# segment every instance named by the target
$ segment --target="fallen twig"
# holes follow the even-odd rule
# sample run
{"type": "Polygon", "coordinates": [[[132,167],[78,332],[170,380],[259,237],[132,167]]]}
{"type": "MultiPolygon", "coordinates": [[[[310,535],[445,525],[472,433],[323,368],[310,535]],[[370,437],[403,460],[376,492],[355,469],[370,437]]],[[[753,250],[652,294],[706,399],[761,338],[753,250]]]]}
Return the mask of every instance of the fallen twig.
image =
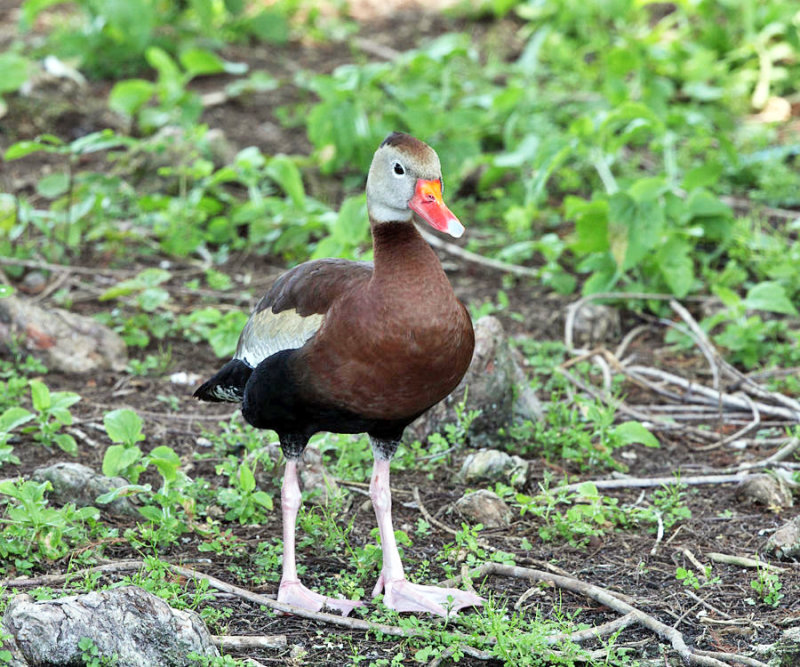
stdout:
{"type": "Polygon", "coordinates": [[[442,522],[434,518],[427,510],[421,499],[418,487],[413,487],[413,495],[414,499],[417,504],[420,511],[427,522],[438,527],[452,535],[456,535],[458,531],[451,528],[442,522]]]}
{"type": "MultiPolygon", "coordinates": [[[[647,488],[681,484],[689,486],[710,484],[711,485],[731,483],[739,483],[756,475],[745,473],[736,474],[691,476],[687,477],[681,476],[645,478],[623,477],[616,479],[588,480],[598,489],[647,488]]],[[[577,490],[583,482],[558,487],[558,490],[565,490],[570,491],[577,490]]]]}
{"type": "Polygon", "coordinates": [[[749,568],[766,569],[780,573],[788,571],[778,566],[773,565],[767,562],[747,557],[741,557],[715,552],[710,552],[706,554],[712,561],[720,563],[734,565],[749,568]]]}
{"type": "MultiPolygon", "coordinates": [[[[711,388],[663,370],[637,365],[626,368],[630,373],[653,377],[680,387],[690,394],[683,396],[684,401],[690,398],[692,393],[696,394],[694,398],[702,402],[714,404],[721,399],[724,405],[733,407],[742,411],[751,411],[751,407],[744,399],[724,392],[720,393],[711,388]]],[[[796,421],[799,415],[789,408],[769,405],[758,402],[757,407],[764,414],[768,414],[792,421],[796,421]]]]}
{"type": "Polygon", "coordinates": [[[216,635],[212,637],[214,644],[223,647],[227,650],[262,648],[284,648],[287,644],[287,639],[285,634],[279,635],[254,635],[252,636],[216,635]]]}
{"type": "Polygon", "coordinates": [[[718,658],[722,660],[728,660],[732,662],[747,665],[751,667],[769,667],[769,665],[765,663],[752,658],[736,654],[728,653],[724,652],[708,651],[700,649],[695,649],[698,655],[714,658],[718,658]]]}
{"type": "Polygon", "coordinates": [[[500,271],[509,273],[525,277],[529,277],[538,279],[540,276],[540,271],[527,267],[511,264],[497,260],[491,259],[464,249],[455,244],[444,241],[423,229],[416,227],[425,240],[432,246],[469,262],[500,271]]]}
{"type": "Polygon", "coordinates": [[[683,593],[694,600],[698,602],[703,606],[726,619],[731,619],[732,617],[727,613],[721,610],[707,602],[707,600],[701,598],[691,590],[687,588],[683,589],[683,593]]]}
{"type": "Polygon", "coordinates": [[[713,657],[698,654],[696,650],[687,646],[681,633],[620,599],[612,591],[569,577],[565,577],[534,569],[514,566],[508,566],[493,562],[488,562],[471,572],[470,576],[474,578],[493,574],[550,583],[560,588],[584,595],[624,615],[630,614],[636,622],[669,641],[686,664],[701,665],[712,667],[729,667],[727,664],[713,657]]]}
{"type": "Polygon", "coordinates": [[[657,533],[655,542],[653,546],[650,551],[650,556],[654,556],[657,552],[659,546],[663,538],[664,534],[664,525],[662,515],[660,511],[656,511],[655,515],[657,523],[657,533]]]}
{"type": "Polygon", "coordinates": [[[634,614],[628,613],[613,620],[593,627],[571,633],[562,633],[555,635],[551,635],[547,637],[547,643],[555,643],[563,641],[570,641],[576,643],[596,639],[610,635],[627,627],[635,623],[636,619],[634,614]]]}

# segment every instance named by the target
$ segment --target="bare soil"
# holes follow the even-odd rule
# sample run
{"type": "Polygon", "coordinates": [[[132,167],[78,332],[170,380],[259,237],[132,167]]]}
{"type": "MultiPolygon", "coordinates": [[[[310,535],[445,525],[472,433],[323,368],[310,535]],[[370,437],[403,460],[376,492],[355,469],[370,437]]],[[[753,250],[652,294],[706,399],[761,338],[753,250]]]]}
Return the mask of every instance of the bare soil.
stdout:
{"type": "MultiPolygon", "coordinates": [[[[688,645],[712,651],[750,654],[754,646],[776,643],[785,628],[800,623],[800,564],[786,563],[781,579],[786,596],[777,608],[748,601],[756,596],[750,586],[757,573],[737,566],[714,564],[713,573],[721,581],[694,591],[675,579],[676,567],[693,568],[685,549],[707,564],[709,551],[750,557],[760,552],[771,533],[797,512],[743,502],[733,485],[690,487],[686,496],[692,517],[667,532],[654,555],[655,535],[638,530],[610,530],[584,548],[538,539],[539,522],[528,515],[517,518],[507,530],[485,531],[484,536],[493,546],[513,554],[517,565],[541,568],[547,562],[581,579],[628,596],[636,607],[682,632],[688,645]],[[522,537],[530,541],[532,549],[521,549],[522,537]]],[[[73,410],[78,426],[90,436],[80,441],[79,461],[99,470],[106,438],[96,427],[108,409],[132,407],[145,419],[146,449],[168,444],[181,455],[189,475],[219,482],[212,462],[194,461],[198,438],[231,413],[231,407],[199,404],[190,397],[194,387],[174,384],[166,376],[138,378],[124,373],[106,372],[87,377],[48,373],[46,380],[50,388],[76,391],[83,397],[73,410]]],[[[366,659],[366,665],[399,653],[401,644],[299,618],[275,616],[236,598],[221,598],[213,604],[234,608],[225,632],[232,635],[287,634],[290,649],[252,650],[232,655],[251,657],[263,664],[351,665],[354,653],[366,659]],[[293,659],[292,646],[302,646],[306,653],[302,659],[293,659]]],[[[46,131],[68,139],[118,123],[105,109],[109,82],[98,82],[79,95],[55,89],[34,100],[11,100],[9,115],[0,120],[0,148],[46,131]]],[[[236,148],[254,144],[267,153],[309,153],[311,147],[302,129],[282,127],[275,113],[278,107],[308,103],[306,95],[290,85],[208,109],[203,121],[221,130],[236,148]]],[[[679,471],[689,475],[700,466],[721,468],[768,457],[774,449],[754,445],[741,452],[723,447],[704,452],[687,437],[661,437],[661,449],[631,446],[630,473],[639,476],[670,476],[679,471]]],[[[466,489],[453,478],[469,450],[467,442],[449,464],[437,469],[432,482],[425,474],[406,470],[393,475],[395,526],[412,532],[421,513],[411,500],[411,491],[416,485],[429,512],[456,528],[461,519],[447,511],[466,489]]],[[[370,58],[351,43],[291,43],[284,48],[233,47],[225,55],[287,81],[301,68],[327,73],[339,64],[370,58]]],[[[502,22],[469,24],[411,9],[388,17],[362,21],[359,37],[400,51],[453,29],[472,29],[476,40],[513,32],[502,22]]],[[[500,316],[513,336],[549,340],[561,339],[565,301],[530,283],[518,282],[508,290],[511,312],[523,314],[522,320],[500,316]]],[[[523,604],[523,613],[549,618],[575,615],[576,622],[597,625],[616,617],[609,609],[584,597],[545,585],[523,604]]],[[[193,534],[160,556],[186,564],[233,583],[242,583],[229,566],[250,567],[248,554],[230,558],[196,550],[200,540],[193,534]]],[[[503,279],[498,273],[442,255],[460,298],[477,304],[495,297],[503,279]]],[[[171,369],[210,375],[220,364],[208,346],[176,338],[166,341],[171,349],[171,369]]],[[[50,168],[51,160],[33,156],[4,165],[2,178],[6,191],[31,194],[38,178],[50,168]]],[[[636,659],[663,657],[663,664],[680,664],[674,651],[648,631],[634,625],[623,632],[616,645],[634,647],[636,659]]],[[[298,555],[307,568],[306,583],[312,588],[352,566],[347,560],[310,546],[298,555]]],[[[640,338],[636,352],[688,376],[704,367],[701,358],[681,357],[666,349],[659,335],[640,338]]],[[[221,270],[251,275],[257,287],[265,287],[280,269],[280,261],[248,254],[234,257],[221,270]]],[[[369,543],[375,516],[357,495],[339,519],[344,524],[354,520],[353,543],[369,543]]],[[[253,552],[259,542],[282,534],[278,508],[262,526],[225,525],[253,552]]],[[[77,295],[75,310],[88,314],[108,308],[85,288],[102,286],[101,270],[96,279],[72,276],[63,283],[77,295]]],[[[520,579],[489,577],[479,590],[512,607],[531,584],[520,579]]],[[[404,551],[410,567],[423,559],[432,559],[453,537],[438,527],[404,551]]],[[[23,463],[3,468],[3,476],[28,475],[35,468],[60,456],[30,443],[15,449],[23,463]]],[[[609,470],[581,472],[568,464],[533,458],[528,492],[534,494],[546,471],[567,469],[575,480],[609,476],[609,470]]],[[[176,303],[187,312],[209,302],[181,291],[179,281],[169,283],[176,303]]],[[[127,543],[107,545],[104,554],[110,560],[140,557],[127,543]]],[[[634,503],[640,489],[608,492],[622,503],[634,503]]],[[[343,192],[327,183],[325,191],[311,193],[335,203],[343,192]]],[[[630,386],[623,388],[635,403],[654,398],[630,386]]],[[[217,76],[199,84],[204,91],[222,87],[226,79],[217,76]]],[[[0,12],[6,35],[16,19],[13,11],[0,12]]],[[[502,664],[466,656],[459,665],[502,664]]],[[[173,264],[172,270],[189,277],[194,266],[173,264]]],[[[279,499],[280,478],[274,478],[267,489],[279,499]]],[[[66,571],[67,561],[50,563],[51,572],[66,571]]],[[[443,571],[433,565],[430,579],[445,579],[443,571]]],[[[267,583],[259,591],[274,595],[277,584],[267,583]]],[[[143,260],[132,259],[125,269],[138,269],[143,260]]],[[[637,322],[634,315],[622,327],[627,331],[637,322]]],[[[131,524],[119,521],[120,534],[131,524]]],[[[402,664],[415,664],[410,656],[402,664]]]]}

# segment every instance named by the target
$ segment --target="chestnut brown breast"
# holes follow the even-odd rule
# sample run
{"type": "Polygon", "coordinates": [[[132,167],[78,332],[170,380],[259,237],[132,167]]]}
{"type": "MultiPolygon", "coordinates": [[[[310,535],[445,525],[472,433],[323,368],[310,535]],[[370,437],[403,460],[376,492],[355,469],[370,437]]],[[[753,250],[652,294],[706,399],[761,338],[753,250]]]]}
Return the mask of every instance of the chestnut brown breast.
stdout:
{"type": "Polygon", "coordinates": [[[357,283],[332,304],[319,331],[297,355],[294,365],[303,384],[314,397],[369,418],[396,420],[417,415],[447,396],[461,380],[471,360],[474,344],[472,324],[464,306],[457,299],[437,257],[412,224],[386,223],[374,226],[375,267],[369,282],[357,283]]]}

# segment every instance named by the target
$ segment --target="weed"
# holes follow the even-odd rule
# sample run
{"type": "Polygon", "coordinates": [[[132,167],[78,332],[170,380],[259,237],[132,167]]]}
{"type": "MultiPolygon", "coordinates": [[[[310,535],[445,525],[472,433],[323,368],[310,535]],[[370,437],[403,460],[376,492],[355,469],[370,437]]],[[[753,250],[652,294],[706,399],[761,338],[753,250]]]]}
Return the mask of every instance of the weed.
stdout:
{"type": "Polygon", "coordinates": [[[71,503],[57,509],[49,507],[44,493],[52,488],[50,483],[16,480],[2,480],[0,484],[0,494],[10,498],[0,521],[4,524],[0,541],[0,556],[5,564],[2,571],[7,572],[12,565],[17,571],[30,572],[42,558],[57,559],[66,555],[75,545],[83,543],[87,537],[86,523],[93,524],[100,514],[95,507],[77,508],[71,503]]]}
{"type": "Polygon", "coordinates": [[[118,664],[118,658],[115,656],[107,656],[101,655],[100,650],[90,637],[82,637],[78,643],[78,647],[81,651],[81,659],[86,667],[111,667],[118,664]]]}
{"type": "Polygon", "coordinates": [[[704,567],[702,575],[702,583],[695,572],[682,567],[677,567],[675,576],[678,581],[682,581],[684,586],[687,586],[697,590],[703,587],[719,584],[721,580],[719,576],[712,577],[712,566],[709,565],[704,567]]]}
{"type": "Polygon", "coordinates": [[[760,600],[765,604],[775,608],[779,607],[780,601],[786,596],[781,592],[782,586],[778,574],[766,567],[759,566],[757,571],[758,577],[750,582],[750,586],[757,594],[760,600]]]}
{"type": "Polygon", "coordinates": [[[13,446],[8,444],[15,436],[11,431],[34,418],[33,414],[21,407],[10,407],[0,414],[0,467],[5,463],[19,464],[21,460],[13,454],[13,446]]]}
{"type": "MultiPolygon", "coordinates": [[[[238,520],[240,524],[251,523],[263,523],[266,517],[265,512],[271,512],[273,508],[273,500],[271,495],[256,488],[255,476],[246,460],[239,463],[237,474],[229,475],[229,480],[232,485],[226,488],[222,487],[218,489],[217,500],[222,506],[228,508],[225,519],[229,521],[238,520]]],[[[217,472],[219,475],[223,466],[218,466],[217,472]]]]}
{"type": "Polygon", "coordinates": [[[78,394],[71,392],[51,392],[45,384],[38,380],[30,380],[29,384],[33,406],[36,413],[33,418],[34,425],[24,428],[22,432],[33,433],[34,439],[50,449],[54,444],[67,453],[73,456],[77,455],[77,443],[71,434],[61,432],[63,427],[71,425],[73,419],[69,407],[78,402],[81,398],[78,394]]]}
{"type": "Polygon", "coordinates": [[[141,463],[142,453],[137,443],[145,439],[142,429],[142,420],[135,412],[129,409],[120,409],[106,413],[103,420],[104,426],[109,437],[116,444],[109,446],[105,453],[102,466],[103,474],[109,477],[123,476],[134,484],[138,482],[139,476],[147,467],[141,463]]]}

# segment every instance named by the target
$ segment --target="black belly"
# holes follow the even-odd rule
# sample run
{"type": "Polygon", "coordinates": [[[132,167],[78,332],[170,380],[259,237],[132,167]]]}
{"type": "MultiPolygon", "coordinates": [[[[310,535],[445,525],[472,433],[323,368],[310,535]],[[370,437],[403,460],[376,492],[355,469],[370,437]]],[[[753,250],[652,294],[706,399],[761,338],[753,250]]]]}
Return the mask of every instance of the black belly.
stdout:
{"type": "Polygon", "coordinates": [[[261,362],[252,373],[245,386],[241,412],[247,422],[257,428],[274,430],[280,435],[295,435],[308,437],[320,431],[327,431],[335,433],[366,433],[375,438],[383,440],[399,440],[406,426],[416,419],[420,414],[415,414],[403,419],[386,419],[367,418],[350,411],[310,398],[297,381],[290,365],[294,350],[284,350],[273,355],[261,362]]]}

